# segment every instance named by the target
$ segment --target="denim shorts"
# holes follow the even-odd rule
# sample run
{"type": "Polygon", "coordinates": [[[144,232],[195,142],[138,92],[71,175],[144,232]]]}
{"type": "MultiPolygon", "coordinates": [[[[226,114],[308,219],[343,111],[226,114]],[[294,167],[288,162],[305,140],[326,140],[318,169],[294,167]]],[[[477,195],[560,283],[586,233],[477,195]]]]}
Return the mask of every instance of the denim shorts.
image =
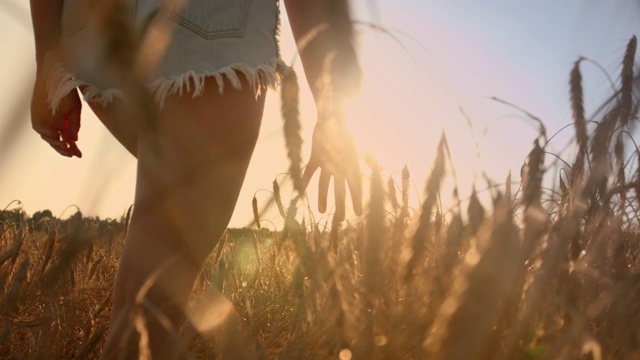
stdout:
{"type": "MultiPolygon", "coordinates": [[[[187,0],[176,10],[169,10],[167,43],[153,70],[146,74],[149,86],[158,104],[162,106],[165,96],[192,90],[194,96],[202,94],[205,78],[214,77],[217,81],[219,92],[223,93],[225,80],[238,90],[241,86],[239,73],[245,76],[256,95],[267,87],[276,87],[283,64],[280,58],[278,43],[279,19],[279,0],[187,0]]],[[[107,60],[107,45],[95,15],[90,12],[95,0],[65,0],[62,15],[61,51],[47,54],[46,63],[50,63],[52,75],[49,80],[49,104],[54,112],[63,97],[76,87],[81,88],[86,101],[105,104],[124,94],[114,81],[107,60]]],[[[142,39],[152,26],[154,20],[164,4],[165,0],[127,0],[125,18],[135,37],[142,39]]]]}

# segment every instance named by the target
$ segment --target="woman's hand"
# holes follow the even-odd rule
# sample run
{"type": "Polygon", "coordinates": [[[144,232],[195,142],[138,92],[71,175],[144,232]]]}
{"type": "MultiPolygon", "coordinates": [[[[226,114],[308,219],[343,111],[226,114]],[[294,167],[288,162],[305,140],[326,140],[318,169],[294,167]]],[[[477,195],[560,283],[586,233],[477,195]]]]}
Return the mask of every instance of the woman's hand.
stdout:
{"type": "Polygon", "coordinates": [[[77,90],[73,90],[62,99],[54,114],[50,109],[47,102],[48,94],[48,70],[39,68],[37,74],[31,104],[31,119],[33,129],[55,150],[62,155],[68,157],[76,156],[80,158],[82,155],[76,144],[80,127],[81,103],[77,90]]]}
{"type": "Polygon", "coordinates": [[[316,125],[313,136],[311,153],[309,162],[305,169],[303,177],[303,185],[305,189],[316,170],[320,169],[318,204],[318,210],[322,213],[326,212],[329,182],[332,176],[334,180],[335,206],[335,220],[342,221],[345,217],[345,208],[346,186],[348,186],[351,194],[354,212],[360,216],[362,212],[362,200],[361,175],[358,157],[350,134],[342,117],[319,119],[316,125]]]}
{"type": "Polygon", "coordinates": [[[305,189],[316,170],[320,169],[319,190],[319,212],[326,212],[328,187],[333,176],[336,202],[336,210],[334,219],[339,221],[345,219],[345,206],[346,186],[349,186],[355,214],[360,215],[362,211],[361,198],[361,176],[358,158],[344,120],[344,106],[346,101],[359,91],[361,79],[361,73],[353,40],[353,33],[347,0],[328,1],[284,0],[292,32],[296,41],[306,76],[317,105],[320,116],[314,132],[310,159],[302,178],[305,189]]]}

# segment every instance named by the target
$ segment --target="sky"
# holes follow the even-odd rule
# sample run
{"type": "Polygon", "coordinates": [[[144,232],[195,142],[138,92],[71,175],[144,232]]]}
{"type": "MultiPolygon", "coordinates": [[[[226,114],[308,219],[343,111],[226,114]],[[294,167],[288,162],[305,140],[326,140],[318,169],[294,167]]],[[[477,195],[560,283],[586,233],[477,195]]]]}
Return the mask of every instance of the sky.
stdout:
{"type": "MultiPolygon", "coordinates": [[[[349,106],[349,125],[362,158],[367,154],[373,155],[383,167],[383,175],[398,180],[404,164],[411,170],[414,187],[413,201],[418,203],[441,134],[446,134],[454,164],[449,170],[449,189],[455,180],[463,194],[473,187],[484,188],[483,173],[500,184],[510,171],[516,176],[537,134],[536,126],[517,110],[491,99],[497,97],[525,109],[542,119],[550,136],[571,122],[568,89],[569,72],[579,55],[595,60],[616,80],[625,46],[632,35],[640,33],[640,6],[633,0],[582,1],[572,0],[464,0],[446,1],[424,0],[352,0],[360,59],[365,76],[361,95],[349,106]]],[[[35,68],[33,40],[28,5],[25,0],[1,0],[0,5],[0,77],[5,85],[0,88],[0,209],[16,204],[11,201],[18,200],[29,214],[46,208],[62,218],[71,215],[77,205],[85,215],[116,218],[122,215],[133,201],[135,181],[135,161],[109,134],[85,105],[79,144],[85,157],[69,159],[58,155],[30,129],[28,106],[35,68]]],[[[261,205],[268,202],[273,179],[283,183],[285,200],[291,192],[284,174],[288,166],[282,132],[278,93],[269,92],[261,133],[230,227],[247,226],[251,220],[251,200],[255,195],[261,205]]],[[[586,111],[596,109],[610,90],[607,78],[596,66],[583,63],[586,111]]],[[[309,90],[303,87],[301,104],[304,144],[303,153],[308,157],[315,110],[309,90]]],[[[570,156],[572,132],[570,127],[554,138],[547,149],[561,156],[570,156]]],[[[282,58],[289,63],[295,58],[295,46],[284,15],[281,30],[282,58]]],[[[316,178],[309,188],[309,209],[317,207],[316,178]]],[[[282,227],[276,211],[272,209],[264,215],[277,227],[282,227]]],[[[363,160],[365,183],[370,172],[363,160]]],[[[317,220],[327,219],[326,215],[313,213],[317,220]]],[[[296,61],[296,71],[301,74],[300,62],[296,61]]]]}

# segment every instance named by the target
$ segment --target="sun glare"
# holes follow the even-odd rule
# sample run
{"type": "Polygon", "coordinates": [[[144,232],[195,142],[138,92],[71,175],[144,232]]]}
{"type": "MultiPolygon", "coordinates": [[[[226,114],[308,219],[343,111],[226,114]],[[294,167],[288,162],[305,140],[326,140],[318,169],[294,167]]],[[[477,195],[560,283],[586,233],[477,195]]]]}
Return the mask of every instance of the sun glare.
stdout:
{"type": "MultiPolygon", "coordinates": [[[[364,80],[361,94],[349,106],[349,126],[363,156],[372,155],[383,168],[383,174],[399,182],[401,169],[406,165],[411,173],[415,189],[412,200],[416,205],[423,194],[423,185],[434,159],[437,146],[442,136],[446,137],[450,155],[442,194],[443,208],[448,209],[454,205],[452,193],[456,187],[462,196],[468,195],[476,182],[482,181],[481,187],[486,186],[483,176],[487,175],[497,182],[506,178],[509,171],[519,166],[525,150],[521,145],[508,150],[513,139],[503,140],[505,129],[531,134],[533,139],[535,135],[525,124],[523,132],[521,124],[493,121],[506,111],[504,107],[480,94],[475,82],[459,82],[459,71],[451,64],[443,63],[410,40],[399,44],[397,39],[363,30],[360,35],[364,80]]],[[[492,64],[492,56],[479,52],[477,44],[468,44],[467,49],[480,66],[485,63],[492,64]]],[[[460,38],[460,30],[446,28],[439,41],[443,42],[456,40],[467,46],[460,38]]],[[[368,174],[369,170],[365,166],[363,173],[368,174]]]]}

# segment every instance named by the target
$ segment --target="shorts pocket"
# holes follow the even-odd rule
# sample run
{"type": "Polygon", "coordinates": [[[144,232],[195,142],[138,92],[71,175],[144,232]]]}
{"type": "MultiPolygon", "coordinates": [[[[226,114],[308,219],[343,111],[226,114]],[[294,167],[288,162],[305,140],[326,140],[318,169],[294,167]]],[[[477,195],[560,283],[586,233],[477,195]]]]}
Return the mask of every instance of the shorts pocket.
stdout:
{"type": "Polygon", "coordinates": [[[181,10],[171,16],[173,20],[183,27],[206,39],[212,39],[228,37],[239,37],[243,36],[249,8],[251,0],[187,0],[181,10]]]}

